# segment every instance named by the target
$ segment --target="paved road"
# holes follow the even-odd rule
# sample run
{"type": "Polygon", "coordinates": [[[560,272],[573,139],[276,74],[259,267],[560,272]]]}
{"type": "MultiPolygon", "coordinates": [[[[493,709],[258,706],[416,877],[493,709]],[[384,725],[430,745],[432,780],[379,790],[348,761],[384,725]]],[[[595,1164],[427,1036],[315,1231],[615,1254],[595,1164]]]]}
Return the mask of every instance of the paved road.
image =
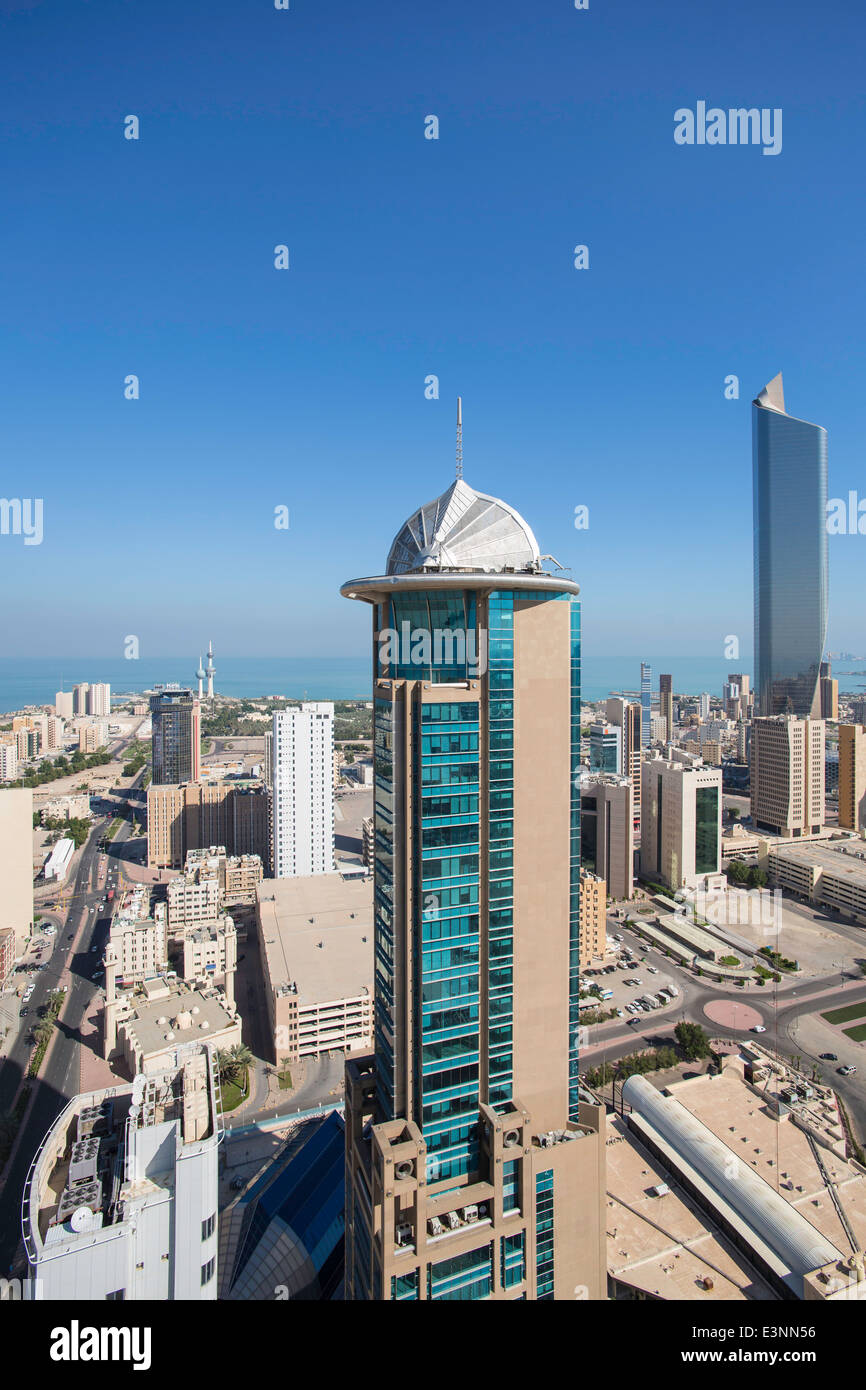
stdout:
{"type": "MultiPolygon", "coordinates": [[[[709,1022],[703,1013],[704,1005],[717,998],[746,1002],[760,1014],[766,1031],[760,1043],[789,1056],[796,1054],[818,1066],[826,1084],[831,1084],[842,1097],[862,1141],[866,1136],[866,1084],[859,1073],[853,1077],[840,1077],[830,1064],[822,1063],[795,1034],[796,1020],[805,1015],[866,999],[866,982],[856,976],[835,971],[823,977],[791,979],[791,983],[762,990],[724,991],[674,967],[661,952],[649,947],[619,922],[608,921],[609,932],[617,931],[638,955],[675,981],[681,992],[673,1008],[632,1016],[637,1022],[622,1020],[589,1028],[589,1042],[580,1052],[586,1069],[648,1047],[671,1042],[676,1024],[684,1019],[702,1023],[715,1037],[748,1038],[748,1030],[731,1030],[709,1022]]],[[[833,921],[834,931],[866,946],[862,929],[833,921]]]]}
{"type": "MultiPolygon", "coordinates": [[[[113,842],[108,855],[102,857],[97,844],[111,817],[97,819],[79,858],[72,885],[65,888],[63,897],[69,901],[66,924],[59,929],[48,968],[31,977],[37,981],[28,1017],[21,1021],[21,1029],[0,1069],[0,1111],[8,1111],[29,1061],[31,1048],[25,1039],[49,993],[60,983],[64,970],[68,970],[68,995],[56,1037],[36,1082],[33,1104],[22,1131],[15,1156],[4,1173],[0,1190],[0,1273],[6,1274],[20,1240],[20,1201],[28,1168],[38,1147],[60,1110],[80,1089],[80,1028],[97,988],[90,977],[100,958],[108,933],[108,909],[100,913],[99,903],[109,886],[121,886],[122,874],[113,842]]],[[[130,831],[126,822],[116,836],[121,848],[130,831]]],[[[36,910],[55,917],[37,906],[36,910]]]]}

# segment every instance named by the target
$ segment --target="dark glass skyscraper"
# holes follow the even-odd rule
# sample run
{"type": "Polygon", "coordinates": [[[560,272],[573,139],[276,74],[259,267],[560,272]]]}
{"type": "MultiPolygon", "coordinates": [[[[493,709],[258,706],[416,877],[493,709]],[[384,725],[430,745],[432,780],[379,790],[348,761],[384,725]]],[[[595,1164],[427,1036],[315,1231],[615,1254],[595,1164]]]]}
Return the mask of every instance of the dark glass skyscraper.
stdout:
{"type": "Polygon", "coordinates": [[[374,820],[374,1055],[347,1063],[346,1298],[363,1300],[572,1298],[581,1283],[597,1298],[603,1293],[600,1115],[579,1083],[580,751],[580,634],[577,584],[542,571],[538,547],[527,524],[502,501],[475,492],[460,480],[409,519],[392,545],[386,575],[352,581],[341,592],[371,605],[373,619],[375,779],[374,820]]]}
{"type": "Polygon", "coordinates": [[[168,686],[149,698],[152,724],[152,781],[154,785],[183,783],[198,780],[200,768],[200,706],[191,689],[168,686]]]}
{"type": "Polygon", "coordinates": [[[764,388],[753,403],[754,642],[757,713],[766,716],[784,713],[821,717],[819,676],[826,638],[828,602],[827,509],[827,433],[823,427],[789,416],[785,411],[781,373],[764,388]]]}

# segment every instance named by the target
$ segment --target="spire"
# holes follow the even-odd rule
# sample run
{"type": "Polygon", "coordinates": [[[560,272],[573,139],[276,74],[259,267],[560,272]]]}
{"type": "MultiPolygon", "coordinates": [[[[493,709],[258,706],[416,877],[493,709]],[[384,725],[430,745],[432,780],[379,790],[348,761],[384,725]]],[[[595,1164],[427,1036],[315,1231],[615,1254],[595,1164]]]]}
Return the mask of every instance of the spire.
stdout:
{"type": "Polygon", "coordinates": [[[780,413],[785,413],[782,373],[780,372],[763,388],[756,398],[755,404],[774,410],[780,413]]]}
{"type": "Polygon", "coordinates": [[[456,456],[456,480],[463,480],[463,458],[462,435],[462,398],[458,396],[457,401],[456,456]]]}

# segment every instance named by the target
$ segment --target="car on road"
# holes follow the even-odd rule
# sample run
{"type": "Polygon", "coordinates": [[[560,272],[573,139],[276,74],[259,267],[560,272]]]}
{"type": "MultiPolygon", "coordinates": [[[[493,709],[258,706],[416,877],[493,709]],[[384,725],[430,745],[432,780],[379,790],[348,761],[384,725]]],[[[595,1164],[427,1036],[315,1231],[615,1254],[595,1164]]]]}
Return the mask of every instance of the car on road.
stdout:
{"type": "Polygon", "coordinates": [[[72,941],[74,936],[74,933],[69,933],[67,937],[67,941],[72,941]]]}
{"type": "Polygon", "coordinates": [[[848,1064],[837,1068],[837,1073],[844,1076],[848,1076],[853,1074],[857,1071],[857,1067],[853,1065],[848,1064]]]}
{"type": "Polygon", "coordinates": [[[29,1008],[23,1006],[19,1011],[19,1017],[26,1017],[29,1013],[29,1008]]]}
{"type": "Polygon", "coordinates": [[[825,1052],[818,1055],[821,1060],[834,1061],[834,1062],[839,1060],[838,1055],[832,1052],[825,1052]]]}
{"type": "Polygon", "coordinates": [[[648,968],[649,973],[655,974],[659,973],[657,968],[652,965],[649,965],[648,968]]]}
{"type": "Polygon", "coordinates": [[[767,1030],[764,1025],[755,1025],[750,1031],[756,1034],[764,1034],[767,1030]]]}

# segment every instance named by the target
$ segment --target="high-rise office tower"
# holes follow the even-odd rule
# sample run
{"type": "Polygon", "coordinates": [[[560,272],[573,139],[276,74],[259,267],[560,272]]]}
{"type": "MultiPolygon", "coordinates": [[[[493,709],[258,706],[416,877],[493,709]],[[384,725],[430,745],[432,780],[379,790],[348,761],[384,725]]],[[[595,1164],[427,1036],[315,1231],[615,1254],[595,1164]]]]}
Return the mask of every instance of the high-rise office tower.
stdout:
{"type": "Polygon", "coordinates": [[[861,832],[866,830],[866,725],[841,724],[839,728],[839,825],[844,828],[861,832]]]}
{"type": "Polygon", "coordinates": [[[110,683],[96,683],[89,686],[87,694],[87,713],[92,716],[103,717],[109,716],[111,712],[111,706],[110,683]]]}
{"type": "Polygon", "coordinates": [[[723,684],[722,698],[724,714],[729,719],[737,721],[743,716],[741,690],[736,680],[732,679],[723,684]]]}
{"type": "Polygon", "coordinates": [[[75,685],[72,692],[73,700],[73,715],[87,715],[87,700],[89,689],[89,683],[84,682],[75,685]]]}
{"type": "Polygon", "coordinates": [[[74,691],[65,692],[57,691],[55,698],[55,712],[57,716],[66,719],[71,719],[75,713],[74,706],[74,691]]]}
{"type": "Polygon", "coordinates": [[[375,1055],[347,1063],[346,1298],[352,1300],[530,1300],[604,1297],[604,1149],[601,1113],[579,1083],[578,1036],[580,891],[580,690],[578,585],[543,571],[538,547],[528,524],[501,500],[475,492],[459,476],[446,492],[411,516],[392,544],[386,575],[347,582],[342,593],[371,604],[374,642],[375,833],[375,1055]]]}
{"type": "Polygon", "coordinates": [[[640,704],[641,708],[641,745],[645,748],[649,747],[651,742],[652,685],[652,669],[650,664],[641,662],[640,704]]]}
{"type": "Polygon", "coordinates": [[[156,785],[197,781],[200,771],[200,705],[190,688],[168,686],[149,698],[152,723],[152,782],[156,785]]]}
{"type": "Polygon", "coordinates": [[[652,759],[643,763],[642,828],[640,857],[642,874],[659,880],[672,889],[708,886],[706,880],[719,876],[721,864],[722,773],[718,768],[652,759]]]}
{"type": "Polygon", "coordinates": [[[659,677],[660,703],[660,714],[665,720],[666,729],[665,736],[666,741],[670,742],[673,734],[673,675],[661,673],[659,677]]]}
{"type": "Polygon", "coordinates": [[[636,703],[631,703],[620,697],[610,697],[606,703],[606,716],[608,721],[618,726],[622,731],[622,742],[621,765],[623,775],[628,777],[632,785],[633,829],[638,830],[640,822],[641,771],[642,754],[641,733],[641,706],[636,703]]]}
{"type": "Polygon", "coordinates": [[[866,697],[855,697],[852,702],[852,706],[853,722],[860,724],[866,724],[866,697]]]}
{"type": "Polygon", "coordinates": [[[749,714],[751,703],[750,678],[748,674],[742,673],[730,673],[728,679],[730,685],[738,687],[740,702],[740,717],[747,718],[749,714]]]}
{"type": "Polygon", "coordinates": [[[272,861],[274,878],[287,878],[334,872],[333,735],[334,703],[314,702],[274,712],[272,731],[272,861]]]}
{"type": "Polygon", "coordinates": [[[820,833],[825,817],[825,726],[823,721],[786,715],[754,719],[752,726],[751,761],[751,815],[755,829],[768,829],[784,836],[796,837],[820,833]]]}
{"type": "Polygon", "coordinates": [[[699,699],[700,720],[704,720],[709,719],[711,698],[709,692],[701,692],[699,699]]]}
{"type": "Polygon", "coordinates": [[[600,721],[590,725],[589,747],[590,771],[620,773],[622,769],[622,730],[616,724],[600,721]]]}
{"type": "Polygon", "coordinates": [[[633,893],[634,849],[633,813],[633,788],[629,777],[589,773],[583,776],[580,785],[581,811],[581,865],[606,881],[608,896],[616,900],[630,899],[633,893]]]}
{"type": "Polygon", "coordinates": [[[838,679],[823,675],[820,679],[820,714],[822,719],[837,722],[839,717],[838,692],[838,679]]]}
{"type": "Polygon", "coordinates": [[[827,434],[824,428],[790,416],[785,411],[781,372],[763,389],[753,403],[754,605],[756,712],[763,716],[790,713],[803,717],[820,718],[819,671],[826,639],[828,594],[827,513],[827,434]]]}

